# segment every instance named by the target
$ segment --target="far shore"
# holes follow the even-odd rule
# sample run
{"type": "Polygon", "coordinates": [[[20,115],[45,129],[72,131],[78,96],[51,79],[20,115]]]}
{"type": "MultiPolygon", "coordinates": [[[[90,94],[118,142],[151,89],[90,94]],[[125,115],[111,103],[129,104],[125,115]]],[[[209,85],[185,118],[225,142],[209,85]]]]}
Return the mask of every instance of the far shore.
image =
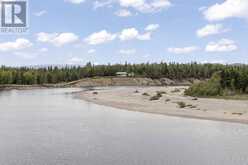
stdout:
{"type": "Polygon", "coordinates": [[[80,99],[97,104],[116,108],[125,110],[134,111],[172,116],[201,119],[208,120],[223,121],[241,123],[248,124],[248,100],[229,100],[209,98],[196,98],[184,96],[184,90],[188,88],[187,86],[170,86],[164,87],[158,86],[160,87],[100,87],[94,88],[77,93],[77,95],[80,99]],[[157,100],[150,100],[152,96],[155,96],[157,92],[163,93],[161,98],[157,100]],[[186,105],[179,106],[184,103],[186,105]]]}
{"type": "Polygon", "coordinates": [[[0,85],[0,91],[3,90],[26,90],[39,89],[54,88],[58,88],[54,85],[0,85]]]}

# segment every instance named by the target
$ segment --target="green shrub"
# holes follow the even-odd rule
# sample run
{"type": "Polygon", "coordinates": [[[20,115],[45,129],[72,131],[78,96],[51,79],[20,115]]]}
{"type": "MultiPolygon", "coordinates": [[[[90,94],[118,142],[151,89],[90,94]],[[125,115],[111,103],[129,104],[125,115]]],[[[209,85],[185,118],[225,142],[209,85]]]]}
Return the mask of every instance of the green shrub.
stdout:
{"type": "Polygon", "coordinates": [[[223,90],[221,84],[221,77],[219,73],[215,73],[212,77],[211,79],[206,82],[196,83],[198,84],[193,84],[190,88],[185,91],[185,95],[194,96],[194,97],[209,96],[218,96],[223,95],[223,90]]]}
{"type": "Polygon", "coordinates": [[[148,93],[144,93],[141,95],[146,96],[150,96],[148,93]]]}
{"type": "Polygon", "coordinates": [[[159,100],[162,96],[162,94],[161,93],[157,93],[156,95],[151,97],[150,100],[150,101],[159,100]]]}
{"type": "Polygon", "coordinates": [[[157,95],[153,96],[150,98],[150,102],[151,101],[159,100],[161,97],[157,95]]]}
{"type": "Polygon", "coordinates": [[[185,108],[187,106],[185,102],[177,102],[177,103],[180,109],[181,108],[185,108]]]}

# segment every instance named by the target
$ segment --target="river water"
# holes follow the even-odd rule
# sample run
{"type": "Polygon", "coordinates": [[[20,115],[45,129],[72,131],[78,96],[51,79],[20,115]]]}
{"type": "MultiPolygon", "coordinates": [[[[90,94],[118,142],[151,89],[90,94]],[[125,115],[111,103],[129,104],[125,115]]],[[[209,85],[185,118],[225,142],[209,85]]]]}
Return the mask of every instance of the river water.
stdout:
{"type": "Polygon", "coordinates": [[[237,124],[233,123],[209,121],[171,117],[126,111],[97,105],[74,98],[72,93],[80,89],[44,89],[38,90],[15,91],[17,90],[0,92],[0,165],[248,165],[248,125],[237,124]]]}

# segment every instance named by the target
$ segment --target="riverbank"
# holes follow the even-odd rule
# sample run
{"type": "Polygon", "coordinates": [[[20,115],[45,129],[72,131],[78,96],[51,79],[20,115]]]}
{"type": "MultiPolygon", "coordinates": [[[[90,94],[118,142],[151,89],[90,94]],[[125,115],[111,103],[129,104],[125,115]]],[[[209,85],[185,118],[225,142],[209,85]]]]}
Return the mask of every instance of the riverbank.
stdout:
{"type": "Polygon", "coordinates": [[[79,98],[87,101],[102,105],[133,111],[158,114],[172,116],[203,119],[208,120],[213,120],[235,122],[248,124],[248,100],[229,100],[209,98],[196,98],[184,96],[184,90],[188,88],[187,86],[169,86],[167,87],[103,87],[95,88],[81,92],[77,94],[79,98]],[[159,94],[159,97],[155,97],[159,94]]]}
{"type": "Polygon", "coordinates": [[[94,77],[92,78],[86,78],[75,81],[55,84],[32,85],[16,85],[12,84],[0,85],[0,90],[6,89],[9,90],[14,89],[19,90],[30,89],[51,88],[63,88],[68,87],[79,88],[96,87],[117,86],[164,86],[171,85],[176,86],[185,85],[189,86],[193,83],[195,82],[199,82],[199,80],[193,79],[176,80],[172,80],[167,78],[154,79],[142,77],[94,77]]]}

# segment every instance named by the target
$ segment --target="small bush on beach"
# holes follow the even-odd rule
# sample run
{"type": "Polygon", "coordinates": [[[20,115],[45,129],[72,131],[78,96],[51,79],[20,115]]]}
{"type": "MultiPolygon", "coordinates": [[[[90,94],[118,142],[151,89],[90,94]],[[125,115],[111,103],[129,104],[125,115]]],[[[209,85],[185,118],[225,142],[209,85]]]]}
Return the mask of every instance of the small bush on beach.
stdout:
{"type": "Polygon", "coordinates": [[[99,93],[97,92],[93,92],[94,95],[97,95],[99,93]]]}
{"type": "Polygon", "coordinates": [[[151,101],[159,100],[162,96],[162,94],[161,93],[157,93],[156,95],[151,97],[150,100],[151,101]]]}
{"type": "Polygon", "coordinates": [[[146,96],[150,96],[148,93],[144,93],[141,95],[146,96]]]}
{"type": "Polygon", "coordinates": [[[153,96],[150,98],[150,102],[151,101],[160,100],[158,99],[162,98],[157,95],[153,96]]]}
{"type": "Polygon", "coordinates": [[[183,108],[187,107],[186,103],[184,102],[177,102],[177,103],[179,107],[179,108],[183,108]]]}
{"type": "Polygon", "coordinates": [[[137,90],[135,91],[133,92],[135,93],[139,93],[139,91],[137,90]]]}

